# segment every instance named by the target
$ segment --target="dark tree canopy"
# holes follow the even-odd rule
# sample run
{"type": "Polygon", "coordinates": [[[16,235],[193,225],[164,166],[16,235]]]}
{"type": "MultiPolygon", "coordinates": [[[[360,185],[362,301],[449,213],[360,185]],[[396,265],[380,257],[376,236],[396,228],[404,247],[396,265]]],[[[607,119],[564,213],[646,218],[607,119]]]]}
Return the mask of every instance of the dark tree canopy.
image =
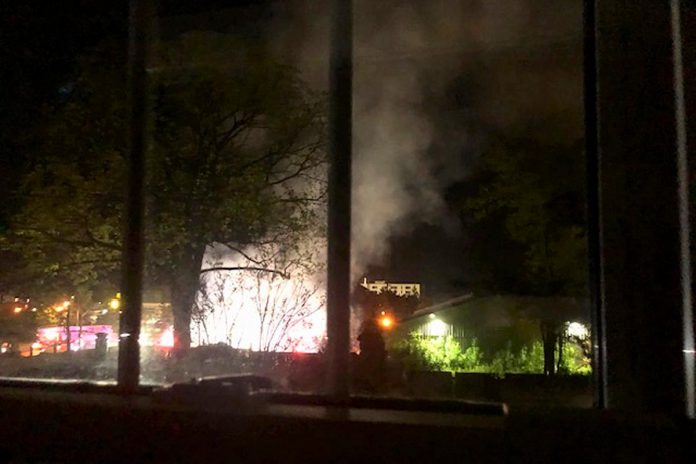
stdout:
{"type": "Polygon", "coordinates": [[[514,136],[500,137],[483,152],[477,172],[470,178],[460,194],[462,219],[470,239],[467,249],[477,290],[544,296],[582,296],[586,293],[587,263],[585,213],[585,177],[584,156],[581,144],[545,144],[523,134],[514,136]]]}

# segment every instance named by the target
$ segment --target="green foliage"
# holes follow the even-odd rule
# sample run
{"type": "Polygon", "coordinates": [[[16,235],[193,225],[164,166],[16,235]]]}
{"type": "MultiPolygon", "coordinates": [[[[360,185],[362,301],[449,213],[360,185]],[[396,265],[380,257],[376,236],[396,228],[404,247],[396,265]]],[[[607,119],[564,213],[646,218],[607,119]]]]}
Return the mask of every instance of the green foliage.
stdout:
{"type": "Polygon", "coordinates": [[[48,306],[44,305],[37,310],[36,315],[36,326],[48,326],[65,325],[65,313],[60,313],[56,312],[53,306],[48,306]]]}
{"type": "Polygon", "coordinates": [[[440,337],[424,337],[412,331],[407,339],[397,343],[394,347],[397,357],[400,357],[407,366],[414,369],[420,369],[459,372],[482,372],[486,370],[483,360],[483,356],[475,338],[463,349],[459,341],[450,336],[440,337]]]}
{"type": "Polygon", "coordinates": [[[544,362],[543,346],[540,341],[536,341],[530,346],[523,346],[517,353],[513,352],[511,345],[508,343],[504,349],[495,353],[490,363],[490,372],[502,377],[507,373],[516,373],[539,374],[543,373],[544,362]]]}
{"type": "Polygon", "coordinates": [[[523,346],[520,350],[518,354],[516,366],[518,372],[527,373],[543,373],[544,360],[543,345],[540,341],[535,341],[529,346],[523,346]]]}
{"type": "Polygon", "coordinates": [[[585,355],[581,346],[576,343],[568,342],[566,341],[563,346],[563,352],[561,364],[559,368],[559,373],[565,374],[584,375],[590,375],[592,371],[591,366],[591,361],[585,355]]]}
{"type": "MultiPolygon", "coordinates": [[[[532,374],[542,374],[544,366],[543,344],[540,340],[514,351],[510,343],[503,349],[496,352],[487,361],[475,338],[464,349],[458,340],[451,336],[439,337],[428,337],[412,332],[407,338],[392,345],[390,352],[402,361],[407,368],[415,370],[425,370],[459,372],[486,372],[502,377],[509,373],[532,374]]],[[[559,373],[566,374],[587,375],[591,373],[590,361],[583,357],[582,349],[576,343],[565,343],[564,354],[559,373]]]]}
{"type": "Polygon", "coordinates": [[[508,373],[514,372],[516,367],[517,361],[515,356],[512,351],[509,345],[506,348],[495,353],[489,365],[490,372],[495,374],[501,377],[508,373]]]}
{"type": "Polygon", "coordinates": [[[456,339],[450,336],[442,337],[424,337],[411,332],[406,340],[401,342],[394,348],[399,352],[406,363],[412,368],[456,372],[468,371],[473,372],[482,371],[483,367],[481,351],[475,339],[464,349],[456,339]]]}

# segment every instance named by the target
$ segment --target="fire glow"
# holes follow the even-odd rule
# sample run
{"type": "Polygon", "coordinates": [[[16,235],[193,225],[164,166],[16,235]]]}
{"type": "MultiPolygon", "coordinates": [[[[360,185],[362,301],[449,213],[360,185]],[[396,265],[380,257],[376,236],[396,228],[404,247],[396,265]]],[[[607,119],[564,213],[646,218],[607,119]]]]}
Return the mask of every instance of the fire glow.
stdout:
{"type": "MultiPolygon", "coordinates": [[[[326,323],[324,287],[314,278],[299,268],[285,268],[286,275],[265,271],[243,270],[227,273],[208,273],[204,279],[203,288],[199,293],[191,324],[192,345],[206,345],[223,343],[234,348],[256,351],[294,352],[318,352],[325,335],[326,323]]],[[[244,266],[244,262],[225,263],[225,266],[244,266]]]]}
{"type": "MultiPolygon", "coordinates": [[[[97,334],[102,333],[106,334],[107,340],[110,345],[117,345],[117,338],[110,325],[86,325],[84,326],[70,326],[71,350],[74,351],[81,349],[94,349],[96,345],[97,334]]],[[[60,326],[50,326],[48,327],[39,327],[37,330],[37,339],[40,346],[44,349],[48,349],[57,344],[63,344],[67,343],[67,334],[66,327],[60,326]]]]}

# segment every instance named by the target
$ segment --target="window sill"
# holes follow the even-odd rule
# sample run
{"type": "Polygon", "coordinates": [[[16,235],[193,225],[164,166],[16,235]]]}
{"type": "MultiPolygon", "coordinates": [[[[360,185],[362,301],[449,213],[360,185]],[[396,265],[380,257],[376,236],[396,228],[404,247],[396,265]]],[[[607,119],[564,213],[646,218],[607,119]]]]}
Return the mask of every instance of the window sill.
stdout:
{"type": "Polygon", "coordinates": [[[118,394],[112,385],[103,391],[68,388],[44,385],[40,387],[0,387],[0,409],[3,419],[0,431],[0,455],[11,459],[55,461],[82,459],[88,462],[109,461],[160,461],[211,462],[234,457],[238,461],[291,462],[336,461],[393,462],[450,459],[484,462],[527,461],[531,462],[566,461],[570,456],[590,462],[633,458],[645,462],[688,462],[687,457],[694,452],[694,428],[692,423],[679,423],[665,418],[576,409],[539,411],[511,410],[509,415],[426,412],[381,408],[311,404],[307,401],[272,402],[260,395],[245,400],[221,393],[204,395],[194,401],[182,401],[146,388],[134,395],[118,394]]]}

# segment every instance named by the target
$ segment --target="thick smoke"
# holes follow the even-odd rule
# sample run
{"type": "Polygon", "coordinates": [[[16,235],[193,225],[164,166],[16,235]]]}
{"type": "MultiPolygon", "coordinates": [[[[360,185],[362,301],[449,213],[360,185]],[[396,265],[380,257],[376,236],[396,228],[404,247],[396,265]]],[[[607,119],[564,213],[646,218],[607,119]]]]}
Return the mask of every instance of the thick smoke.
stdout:
{"type": "MultiPolygon", "coordinates": [[[[527,0],[413,0],[354,0],[354,158],[353,181],[353,277],[358,279],[370,264],[379,264],[386,252],[390,238],[407,234],[421,222],[450,227],[454,222],[443,200],[444,189],[465,174],[465,160],[475,154],[465,129],[442,131],[448,124],[448,118],[461,119],[461,114],[455,115],[439,111],[433,99],[442,99],[448,85],[466,69],[472,69],[482,55],[501,48],[524,47],[521,40],[542,43],[550,37],[558,36],[568,29],[568,20],[578,18],[575,11],[566,16],[544,14],[545,5],[527,0]]],[[[285,2],[272,31],[281,55],[291,59],[315,88],[326,89],[329,39],[329,1],[312,1],[285,2]]],[[[489,112],[495,118],[512,118],[510,112],[503,114],[494,110],[489,112]]],[[[483,91],[484,85],[470,91],[483,91]]]]}
{"type": "Polygon", "coordinates": [[[371,11],[373,3],[361,2],[356,5],[356,64],[354,114],[353,243],[353,274],[356,278],[371,264],[379,263],[386,252],[390,237],[408,233],[418,222],[440,223],[449,216],[442,197],[444,187],[461,174],[458,156],[438,157],[432,150],[437,123],[428,113],[426,90],[437,92],[445,80],[452,77],[452,66],[442,65],[439,73],[431,73],[426,83],[425,67],[433,62],[424,53],[439,41],[436,35],[445,32],[434,24],[432,19],[411,5],[383,5],[381,11],[371,11]]]}

